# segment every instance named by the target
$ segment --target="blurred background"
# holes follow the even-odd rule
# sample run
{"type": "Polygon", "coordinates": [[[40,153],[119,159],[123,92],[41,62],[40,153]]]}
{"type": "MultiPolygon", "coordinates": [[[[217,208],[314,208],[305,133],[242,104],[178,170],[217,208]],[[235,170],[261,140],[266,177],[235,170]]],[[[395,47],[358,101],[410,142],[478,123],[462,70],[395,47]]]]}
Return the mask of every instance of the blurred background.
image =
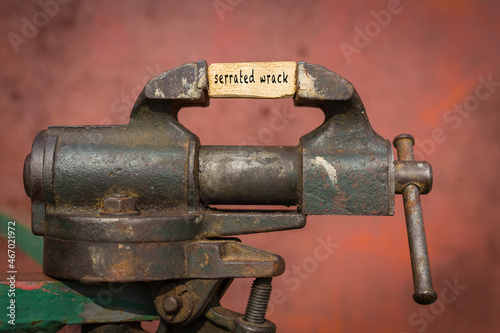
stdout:
{"type": "MultiPolygon", "coordinates": [[[[24,192],[22,178],[23,162],[38,131],[52,125],[127,124],[131,106],[146,82],[156,75],[184,63],[205,59],[207,63],[288,60],[321,64],[352,82],[363,100],[373,129],[390,141],[400,133],[411,133],[416,139],[416,157],[430,162],[434,169],[434,188],[422,201],[434,284],[441,301],[426,307],[414,303],[408,246],[401,196],[397,196],[395,217],[368,217],[310,216],[305,229],[241,237],[243,241],[283,256],[288,266],[284,275],[273,280],[274,292],[267,317],[277,324],[278,332],[499,332],[500,285],[498,209],[500,194],[497,178],[499,166],[500,48],[499,1],[480,0],[286,1],[213,0],[205,1],[96,1],[44,0],[0,2],[0,144],[0,213],[25,225],[30,225],[30,201],[24,192]]],[[[300,137],[320,124],[324,118],[319,110],[294,107],[291,99],[281,100],[213,100],[208,108],[183,109],[179,116],[182,123],[199,136],[202,144],[224,144],[296,145],[300,137]],[[277,117],[284,127],[273,126],[277,117]]],[[[243,313],[251,281],[234,282],[222,304],[243,313]]],[[[42,271],[38,262],[19,252],[17,262],[19,272],[42,271]]],[[[7,268],[6,243],[2,238],[0,256],[2,273],[7,268]]]]}

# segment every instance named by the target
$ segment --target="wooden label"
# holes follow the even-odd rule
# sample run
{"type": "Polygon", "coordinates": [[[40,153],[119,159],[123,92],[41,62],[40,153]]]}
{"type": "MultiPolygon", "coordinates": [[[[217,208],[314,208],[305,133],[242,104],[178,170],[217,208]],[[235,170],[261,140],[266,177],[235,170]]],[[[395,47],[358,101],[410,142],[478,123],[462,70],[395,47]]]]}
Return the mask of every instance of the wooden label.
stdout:
{"type": "Polygon", "coordinates": [[[208,93],[210,97],[215,98],[287,98],[293,96],[296,90],[297,80],[296,76],[297,70],[297,62],[286,61],[288,62],[264,62],[242,63],[217,63],[211,64],[208,68],[208,93]]]}

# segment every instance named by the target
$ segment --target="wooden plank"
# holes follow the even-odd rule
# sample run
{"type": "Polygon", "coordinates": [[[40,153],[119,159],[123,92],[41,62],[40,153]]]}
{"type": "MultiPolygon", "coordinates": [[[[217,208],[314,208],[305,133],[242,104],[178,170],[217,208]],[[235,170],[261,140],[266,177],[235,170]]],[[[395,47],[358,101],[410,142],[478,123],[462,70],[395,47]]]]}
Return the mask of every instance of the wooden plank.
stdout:
{"type": "Polygon", "coordinates": [[[217,63],[211,64],[208,68],[208,93],[210,97],[215,98],[286,98],[291,97],[296,93],[297,79],[297,62],[287,61],[285,62],[260,62],[238,63],[217,63]]]}

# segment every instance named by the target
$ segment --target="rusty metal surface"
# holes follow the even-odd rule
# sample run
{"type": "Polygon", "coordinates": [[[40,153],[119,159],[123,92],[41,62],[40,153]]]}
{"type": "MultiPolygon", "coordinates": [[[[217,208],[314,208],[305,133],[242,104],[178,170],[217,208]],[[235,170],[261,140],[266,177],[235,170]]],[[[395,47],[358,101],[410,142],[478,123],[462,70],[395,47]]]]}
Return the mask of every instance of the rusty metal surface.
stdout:
{"type": "Polygon", "coordinates": [[[404,208],[406,217],[409,245],[414,287],[415,292],[413,295],[414,300],[420,304],[429,304],[434,303],[437,299],[437,294],[434,290],[431,275],[423,218],[418,186],[413,185],[407,185],[403,191],[404,208]]]}
{"type": "MultiPolygon", "coordinates": [[[[294,105],[319,107],[325,114],[325,123],[301,138],[297,146],[201,146],[198,138],[178,121],[177,114],[183,106],[207,106],[206,61],[198,61],[167,71],[148,82],[136,101],[128,125],[108,126],[51,127],[37,136],[32,153],[25,159],[25,191],[33,200],[33,223],[35,232],[45,236],[43,269],[46,274],[63,279],[76,280],[88,283],[156,281],[164,286],[153,293],[156,307],[166,329],[173,325],[190,325],[190,329],[209,332],[222,325],[230,332],[274,332],[275,326],[264,318],[269,299],[270,283],[256,283],[284,273],[284,260],[277,255],[242,244],[237,240],[218,237],[223,236],[302,228],[307,215],[393,215],[394,193],[403,192],[405,204],[418,201],[408,195],[410,189],[422,187],[422,193],[430,191],[432,180],[430,164],[409,161],[394,162],[391,145],[373,130],[357,92],[347,80],[321,66],[299,62],[294,105]],[[222,281],[247,277],[258,278],[250,296],[246,314],[242,315],[219,311],[220,287],[228,288],[222,281]],[[212,204],[251,204],[297,206],[297,211],[228,211],[213,209],[212,204]],[[187,282],[171,282],[182,279],[187,282]]],[[[415,286],[414,299],[420,303],[431,303],[433,294],[427,255],[422,246],[423,221],[416,216],[420,208],[418,204],[413,211],[407,210],[408,231],[415,286]]],[[[411,159],[412,155],[404,144],[406,137],[395,141],[400,157],[411,159]]],[[[88,329],[97,331],[111,328],[102,326],[88,329]]]]}
{"type": "MultiPolygon", "coordinates": [[[[203,312],[198,315],[185,316],[182,322],[173,323],[175,316],[161,317],[164,319],[160,325],[157,332],[194,332],[207,333],[226,332],[249,333],[273,333],[277,330],[275,324],[264,318],[270,293],[270,279],[263,279],[259,278],[254,281],[254,285],[249,297],[249,308],[242,314],[226,309],[220,305],[220,301],[227,287],[231,281],[226,280],[222,281],[211,281],[189,280],[186,282],[174,282],[166,285],[170,291],[166,294],[160,292],[159,296],[156,298],[157,308],[161,306],[161,301],[165,296],[174,295],[179,287],[183,295],[190,292],[190,296],[193,301],[197,298],[198,303],[198,309],[203,309],[203,312]],[[204,289],[199,288],[205,285],[204,289]],[[218,286],[217,290],[213,289],[218,286]],[[210,294],[210,298],[206,296],[210,294]]],[[[194,313],[198,314],[195,309],[194,313]]]]}
{"type": "MultiPolygon", "coordinates": [[[[303,136],[297,146],[274,147],[200,146],[199,139],[178,121],[177,114],[181,106],[208,106],[206,90],[206,61],[198,61],[172,69],[150,80],[139,96],[132,110],[129,124],[116,126],[51,127],[36,137],[32,152],[26,159],[24,180],[27,194],[33,198],[33,231],[46,237],[44,267],[46,273],[60,278],[105,281],[137,281],[173,278],[186,278],[195,273],[179,266],[174,259],[156,262],[165,256],[178,259],[189,257],[180,241],[201,238],[299,228],[305,224],[305,214],[391,215],[393,211],[394,189],[394,173],[392,151],[385,140],[375,133],[369,123],[359,96],[348,81],[322,66],[298,63],[298,84],[295,104],[299,106],[317,106],[325,112],[325,122],[315,130],[303,136]],[[271,204],[297,206],[298,213],[280,212],[218,212],[207,207],[211,204],[271,204]]],[[[203,277],[230,277],[229,273],[214,274],[203,277]]]]}
{"type": "Polygon", "coordinates": [[[301,174],[300,151],[298,147],[289,146],[285,147],[269,146],[201,146],[199,153],[199,179],[200,193],[202,200],[205,204],[280,205],[299,205],[299,189],[302,179],[301,174]]]}
{"type": "Polygon", "coordinates": [[[255,211],[251,212],[245,211],[218,211],[216,210],[208,212],[204,215],[203,224],[203,230],[202,237],[208,237],[225,236],[277,231],[293,229],[298,229],[304,227],[306,223],[306,217],[303,213],[285,211],[255,211]]]}
{"type": "Polygon", "coordinates": [[[181,325],[185,326],[194,321],[205,312],[208,304],[216,296],[224,281],[223,279],[189,279],[187,280],[176,280],[157,283],[152,285],[152,289],[155,305],[158,312],[165,324],[170,325],[181,325]],[[165,306],[173,300],[176,304],[175,308],[165,306]]]}
{"type": "Polygon", "coordinates": [[[133,214],[129,216],[101,214],[100,215],[56,214],[47,217],[45,236],[55,239],[106,242],[160,242],[185,240],[202,237],[204,238],[222,236],[227,236],[277,231],[302,228],[306,222],[306,217],[302,214],[296,212],[266,211],[217,210],[204,210],[197,213],[187,213],[182,215],[178,213],[164,214],[160,216],[156,214],[133,214]],[[79,232],[69,232],[76,228],[79,232]]]}
{"type": "Polygon", "coordinates": [[[362,102],[351,83],[347,80],[319,65],[299,63],[298,72],[298,89],[295,98],[295,105],[320,107],[325,114],[325,122],[316,129],[302,137],[300,141],[303,161],[303,192],[301,200],[302,210],[305,214],[320,215],[392,215],[394,211],[394,194],[390,180],[392,176],[392,150],[389,144],[373,130],[369,122],[362,102]]]}
{"type": "Polygon", "coordinates": [[[284,261],[280,256],[228,239],[217,241],[213,240],[176,242],[163,242],[131,243],[72,241],[46,238],[44,246],[44,272],[49,275],[64,279],[92,282],[107,282],[158,281],[171,279],[194,278],[204,278],[208,279],[237,277],[241,278],[254,277],[271,277],[284,273],[284,261]]]}
{"type": "Polygon", "coordinates": [[[254,280],[249,297],[243,320],[249,323],[259,325],[264,324],[265,320],[265,316],[270,298],[272,287],[271,283],[272,279],[270,278],[259,278],[254,280]]]}
{"type": "MultiPolygon", "coordinates": [[[[404,177],[404,179],[412,178],[415,181],[406,184],[402,190],[409,246],[414,288],[413,300],[420,304],[429,304],[434,303],[437,299],[437,294],[434,290],[431,276],[429,259],[421,204],[420,200],[421,188],[424,194],[429,191],[432,185],[432,173],[429,165],[425,173],[418,172],[414,175],[404,177]]],[[[397,150],[399,159],[406,162],[405,164],[412,164],[416,165],[418,169],[424,169],[422,162],[414,162],[414,154],[413,149],[414,139],[411,135],[403,134],[398,136],[394,140],[394,145],[397,150]],[[423,166],[419,168],[419,164],[423,166]]],[[[398,179],[398,173],[396,173],[396,179],[398,179]]]]}
{"type": "Polygon", "coordinates": [[[432,168],[428,162],[422,161],[415,162],[402,160],[402,161],[394,161],[395,179],[395,193],[402,194],[404,188],[408,185],[412,184],[417,186],[421,194],[426,194],[430,192],[432,188],[433,177],[432,168]]]}

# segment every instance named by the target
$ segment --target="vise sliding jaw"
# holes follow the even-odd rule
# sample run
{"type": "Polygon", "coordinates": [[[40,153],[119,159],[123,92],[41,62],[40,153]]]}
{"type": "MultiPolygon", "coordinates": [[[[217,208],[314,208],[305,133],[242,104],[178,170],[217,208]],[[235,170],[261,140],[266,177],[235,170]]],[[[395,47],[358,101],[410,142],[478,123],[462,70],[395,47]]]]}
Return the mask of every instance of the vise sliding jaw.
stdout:
{"type": "MultiPolygon", "coordinates": [[[[245,93],[210,93],[225,75],[211,72],[205,61],[185,64],[159,75],[148,82],[135,103],[128,124],[112,126],[54,126],[38,133],[23,168],[26,193],[32,198],[32,233],[45,237],[43,269],[46,274],[57,278],[85,282],[151,282],[154,300],[163,323],[171,332],[194,323],[203,327],[226,327],[226,331],[253,332],[272,332],[275,326],[264,318],[266,304],[252,304],[252,295],[245,315],[241,316],[220,307],[218,301],[233,278],[257,278],[252,293],[270,295],[270,278],[284,273],[284,260],[277,255],[254,248],[226,236],[302,228],[308,215],[394,215],[394,194],[403,194],[408,232],[416,302],[426,305],[434,302],[437,296],[432,287],[419,195],[431,191],[433,171],[427,162],[413,161],[413,138],[406,134],[395,139],[399,160],[394,162],[391,144],[372,129],[361,100],[351,83],[322,66],[304,63],[282,63],[293,72],[287,73],[276,63],[224,64],[240,76],[240,86],[252,84],[243,79],[244,70],[256,76],[267,68],[267,88],[272,74],[269,68],[275,68],[292,83],[292,96],[296,106],[320,107],[326,117],[323,124],[301,138],[297,146],[202,146],[198,138],[178,121],[177,114],[183,106],[209,106],[209,97],[261,97],[246,87],[245,93]],[[210,205],[280,205],[297,207],[296,211],[219,210],[210,205]]],[[[254,77],[254,85],[266,85],[254,77]]]]}

